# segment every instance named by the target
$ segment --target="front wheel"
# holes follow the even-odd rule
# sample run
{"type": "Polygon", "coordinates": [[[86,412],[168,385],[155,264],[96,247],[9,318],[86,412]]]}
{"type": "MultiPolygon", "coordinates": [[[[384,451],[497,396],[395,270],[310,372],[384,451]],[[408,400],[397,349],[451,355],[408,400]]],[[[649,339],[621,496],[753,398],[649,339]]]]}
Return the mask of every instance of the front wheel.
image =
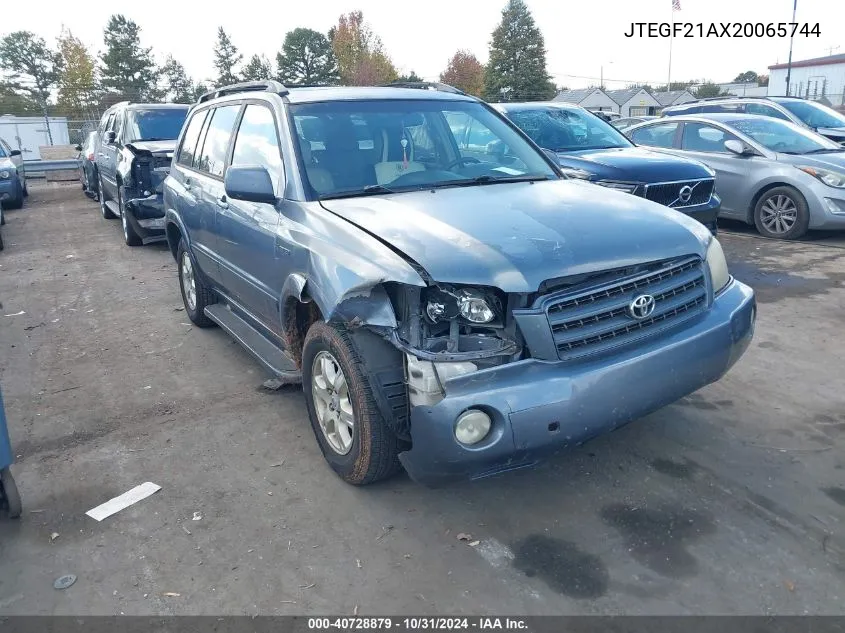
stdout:
{"type": "Polygon", "coordinates": [[[786,186],[772,188],[761,197],[754,209],[754,219],[755,225],[760,234],[768,238],[791,240],[798,239],[806,234],[809,224],[809,213],[807,203],[803,197],[796,189],[786,186]]]}
{"type": "Polygon", "coordinates": [[[23,207],[24,201],[24,196],[23,189],[20,182],[18,182],[16,187],[15,198],[9,202],[7,208],[12,209],[19,209],[23,207]]]}
{"type": "Polygon", "coordinates": [[[118,193],[118,199],[117,201],[120,211],[123,232],[125,243],[129,246],[133,247],[142,245],[143,242],[141,237],[137,233],[130,222],[129,222],[126,209],[124,205],[123,194],[123,188],[119,186],[118,193]]]}
{"type": "Polygon", "coordinates": [[[302,357],[303,388],[312,428],[324,457],[335,472],[346,482],[355,485],[365,485],[390,477],[402,468],[398,460],[399,446],[397,438],[384,419],[376,402],[368,373],[352,338],[344,328],[317,321],[309,330],[305,339],[302,357]]]}
{"type": "Polygon", "coordinates": [[[101,177],[98,177],[99,202],[100,204],[101,214],[104,219],[115,219],[117,216],[110,210],[106,204],[102,179],[101,177]]]}
{"type": "Polygon", "coordinates": [[[178,276],[185,309],[191,321],[199,327],[211,327],[216,324],[204,314],[204,310],[206,306],[216,303],[216,298],[213,292],[204,282],[184,241],[180,240],[177,253],[178,276]]]}
{"type": "Polygon", "coordinates": [[[0,500],[4,505],[9,518],[16,519],[20,517],[22,512],[22,506],[21,499],[16,484],[9,468],[0,470],[0,500]]]}

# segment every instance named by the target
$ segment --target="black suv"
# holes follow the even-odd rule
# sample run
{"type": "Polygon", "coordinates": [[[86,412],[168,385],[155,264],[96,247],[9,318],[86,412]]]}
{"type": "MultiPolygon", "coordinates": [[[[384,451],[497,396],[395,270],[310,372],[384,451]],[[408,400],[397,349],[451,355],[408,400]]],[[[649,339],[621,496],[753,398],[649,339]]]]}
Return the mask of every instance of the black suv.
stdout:
{"type": "Polygon", "coordinates": [[[165,239],[164,228],[164,211],[162,201],[162,184],[168,173],[176,141],[190,106],[174,104],[135,104],[123,102],[110,107],[104,114],[97,129],[95,145],[100,207],[104,219],[121,217],[126,245],[135,246],[165,239]]]}

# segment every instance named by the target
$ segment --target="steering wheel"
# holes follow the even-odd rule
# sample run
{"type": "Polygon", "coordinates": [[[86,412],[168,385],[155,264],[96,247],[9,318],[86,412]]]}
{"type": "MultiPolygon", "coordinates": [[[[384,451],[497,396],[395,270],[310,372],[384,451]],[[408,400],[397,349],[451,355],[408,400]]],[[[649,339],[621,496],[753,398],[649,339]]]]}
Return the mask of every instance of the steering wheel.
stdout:
{"type": "Polygon", "coordinates": [[[464,157],[462,156],[444,166],[443,169],[446,171],[465,163],[472,164],[478,164],[483,161],[473,157],[464,157]]]}

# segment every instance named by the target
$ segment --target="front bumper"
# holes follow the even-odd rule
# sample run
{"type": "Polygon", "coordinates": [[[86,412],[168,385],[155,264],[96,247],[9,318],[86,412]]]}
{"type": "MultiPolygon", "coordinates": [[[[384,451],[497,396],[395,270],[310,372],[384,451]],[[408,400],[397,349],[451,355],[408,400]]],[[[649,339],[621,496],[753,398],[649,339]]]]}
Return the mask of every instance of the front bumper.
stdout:
{"type": "Polygon", "coordinates": [[[714,193],[711,197],[710,201],[704,204],[677,209],[677,211],[697,220],[711,230],[712,235],[717,235],[717,221],[721,205],[721,199],[714,193]]]}
{"type": "Polygon", "coordinates": [[[714,301],[712,306],[692,323],[614,356],[574,363],[525,360],[455,378],[444,383],[445,398],[434,406],[411,408],[412,448],[398,456],[412,479],[426,485],[457,478],[479,478],[536,464],[542,457],[610,431],[680,399],[723,376],[744,353],[752,338],[757,305],[752,289],[733,279],[714,301]],[[457,417],[468,408],[482,409],[494,420],[489,435],[478,444],[468,448],[455,441],[453,429],[457,417]]]}
{"type": "Polygon", "coordinates": [[[144,243],[165,239],[165,214],[162,192],[157,192],[149,196],[129,199],[126,204],[127,219],[144,243]]]}
{"type": "Polygon", "coordinates": [[[810,214],[809,228],[826,230],[833,229],[845,229],[845,190],[833,188],[821,183],[814,183],[807,197],[810,214]]]}

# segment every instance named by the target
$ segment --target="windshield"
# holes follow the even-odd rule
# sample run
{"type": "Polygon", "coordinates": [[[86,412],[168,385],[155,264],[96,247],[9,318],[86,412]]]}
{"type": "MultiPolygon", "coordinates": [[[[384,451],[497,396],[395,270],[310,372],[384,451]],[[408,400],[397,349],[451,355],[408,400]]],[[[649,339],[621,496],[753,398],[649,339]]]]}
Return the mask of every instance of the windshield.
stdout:
{"type": "Polygon", "coordinates": [[[324,102],[294,105],[290,109],[297,135],[299,152],[307,180],[315,197],[343,197],[444,187],[495,183],[499,181],[553,179],[558,177],[546,158],[522,138],[518,132],[480,103],[438,100],[400,100],[366,101],[361,100],[324,102]]]}
{"type": "Polygon", "coordinates": [[[521,109],[508,112],[509,118],[543,148],[559,152],[626,147],[633,146],[617,129],[597,116],[583,110],[548,107],[534,109],[521,109]]]}
{"type": "Polygon", "coordinates": [[[124,136],[128,143],[139,141],[166,140],[173,140],[177,138],[180,132],[188,111],[187,107],[183,108],[133,109],[127,113],[127,128],[124,136]]]}
{"type": "Polygon", "coordinates": [[[801,154],[841,149],[839,145],[821,136],[789,122],[776,119],[759,117],[761,118],[735,120],[727,122],[734,128],[772,151],[791,154],[801,154]]]}
{"type": "Polygon", "coordinates": [[[845,127],[845,116],[828,107],[818,103],[807,101],[803,101],[783,100],[785,101],[776,101],[796,116],[808,126],[814,128],[841,128],[845,127]]]}

